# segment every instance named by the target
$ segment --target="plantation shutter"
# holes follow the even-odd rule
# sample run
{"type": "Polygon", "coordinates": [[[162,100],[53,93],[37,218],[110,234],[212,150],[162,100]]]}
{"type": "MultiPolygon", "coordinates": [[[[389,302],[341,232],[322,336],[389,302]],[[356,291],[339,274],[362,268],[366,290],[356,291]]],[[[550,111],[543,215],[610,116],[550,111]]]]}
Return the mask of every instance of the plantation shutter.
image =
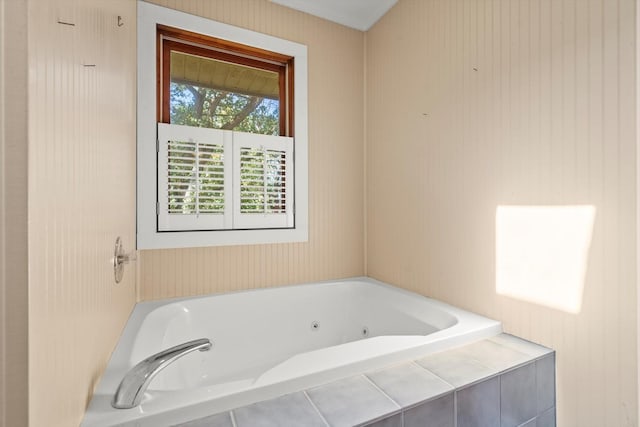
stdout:
{"type": "Polygon", "coordinates": [[[234,178],[234,193],[233,197],[234,229],[281,228],[294,227],[293,200],[293,138],[287,137],[261,135],[235,132],[233,138],[234,164],[233,168],[234,178]]]}
{"type": "Polygon", "coordinates": [[[198,231],[236,229],[292,228],[294,224],[293,201],[293,138],[196,127],[158,123],[158,231],[198,231]]]}
{"type": "Polygon", "coordinates": [[[232,173],[231,169],[232,147],[232,132],[213,129],[158,123],[158,231],[215,230],[228,229],[232,228],[232,173]]]}

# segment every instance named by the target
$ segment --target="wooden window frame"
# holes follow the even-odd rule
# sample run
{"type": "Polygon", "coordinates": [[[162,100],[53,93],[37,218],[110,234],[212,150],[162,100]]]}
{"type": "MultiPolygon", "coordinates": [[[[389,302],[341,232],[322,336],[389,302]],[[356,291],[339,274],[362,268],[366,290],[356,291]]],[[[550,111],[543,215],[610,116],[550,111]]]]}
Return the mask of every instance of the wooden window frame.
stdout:
{"type": "Polygon", "coordinates": [[[279,135],[293,137],[294,133],[294,58],[289,56],[250,46],[183,30],[157,24],[157,108],[157,122],[162,123],[170,123],[170,55],[171,51],[184,53],[207,58],[278,73],[279,85],[279,135]]]}

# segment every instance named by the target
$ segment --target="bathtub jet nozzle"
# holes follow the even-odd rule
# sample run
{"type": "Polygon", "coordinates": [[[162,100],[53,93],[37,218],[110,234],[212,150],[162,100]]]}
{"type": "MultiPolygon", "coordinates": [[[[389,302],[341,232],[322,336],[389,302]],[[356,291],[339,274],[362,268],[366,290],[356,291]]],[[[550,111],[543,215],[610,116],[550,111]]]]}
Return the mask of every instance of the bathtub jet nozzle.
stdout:
{"type": "Polygon", "coordinates": [[[162,351],[147,358],[137,364],[127,372],[119,385],[112,401],[112,406],[117,409],[130,409],[139,405],[146,390],[152,379],[162,370],[176,360],[186,355],[195,351],[208,351],[212,346],[211,340],[204,338],[187,342],[162,351]]]}

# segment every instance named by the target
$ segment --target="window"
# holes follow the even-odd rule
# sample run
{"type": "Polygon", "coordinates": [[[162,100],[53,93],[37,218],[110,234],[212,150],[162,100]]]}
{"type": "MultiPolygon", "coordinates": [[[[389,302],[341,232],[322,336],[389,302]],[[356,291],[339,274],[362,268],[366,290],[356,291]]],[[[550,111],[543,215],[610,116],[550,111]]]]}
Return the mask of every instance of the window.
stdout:
{"type": "Polygon", "coordinates": [[[293,143],[292,114],[288,114],[292,103],[293,57],[165,26],[157,26],[159,65],[157,69],[158,155],[158,232],[202,230],[289,228],[294,226],[292,183],[293,143]]]}
{"type": "Polygon", "coordinates": [[[307,209],[306,47],[298,44],[145,3],[138,2],[138,248],[158,248],[305,241],[308,234],[307,209]]]}
{"type": "Polygon", "coordinates": [[[158,55],[160,62],[157,72],[158,83],[158,122],[231,130],[270,135],[293,136],[293,105],[294,57],[164,26],[158,26],[158,55]]]}

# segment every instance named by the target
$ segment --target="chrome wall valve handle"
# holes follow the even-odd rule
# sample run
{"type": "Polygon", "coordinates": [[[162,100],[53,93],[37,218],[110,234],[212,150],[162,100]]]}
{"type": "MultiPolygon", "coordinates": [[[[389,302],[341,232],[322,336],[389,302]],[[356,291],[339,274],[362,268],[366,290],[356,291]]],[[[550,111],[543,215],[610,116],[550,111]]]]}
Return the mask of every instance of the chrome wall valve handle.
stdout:
{"type": "Polygon", "coordinates": [[[124,265],[136,260],[136,256],[135,251],[129,254],[125,253],[122,242],[122,239],[118,236],[116,239],[114,251],[114,256],[112,260],[113,264],[114,272],[114,278],[116,283],[120,283],[122,279],[124,272],[124,265]]]}

